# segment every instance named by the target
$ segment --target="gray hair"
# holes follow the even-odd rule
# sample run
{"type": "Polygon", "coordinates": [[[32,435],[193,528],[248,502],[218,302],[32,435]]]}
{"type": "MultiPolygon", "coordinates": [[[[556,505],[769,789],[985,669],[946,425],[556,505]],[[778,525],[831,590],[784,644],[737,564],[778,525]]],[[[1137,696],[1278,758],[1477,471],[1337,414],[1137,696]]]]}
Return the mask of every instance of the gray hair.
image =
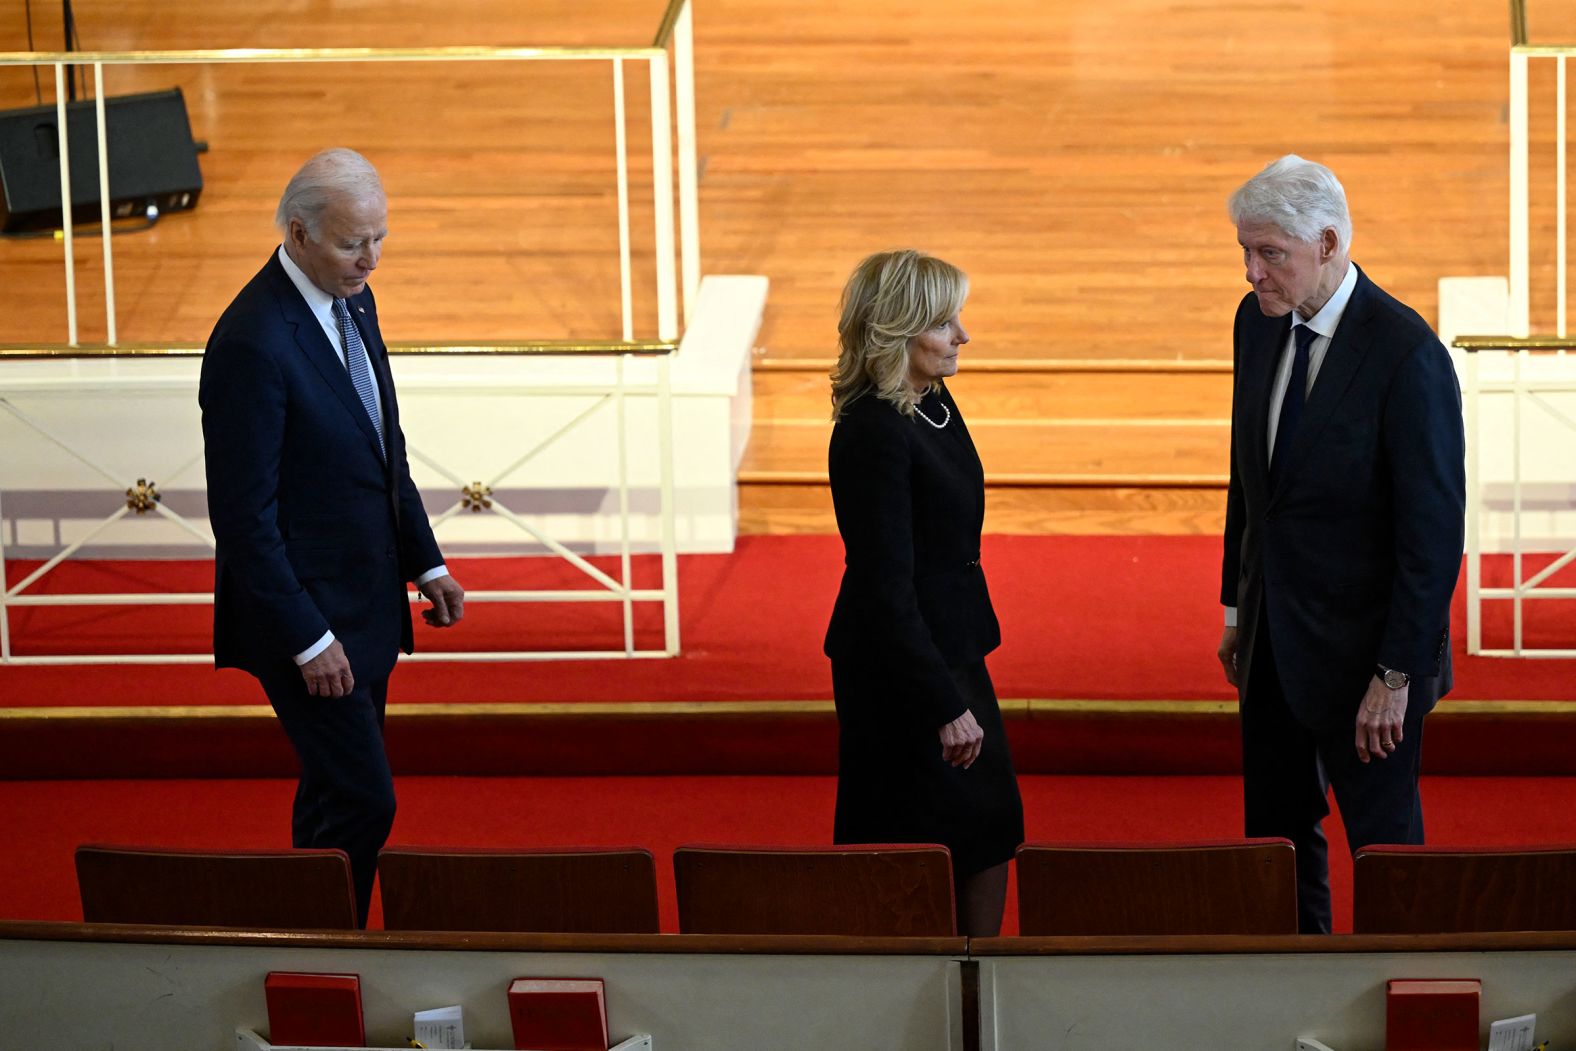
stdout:
{"type": "Polygon", "coordinates": [[[324,212],[335,199],[362,200],[372,196],[385,196],[381,180],[375,168],[365,157],[353,150],[341,147],[324,150],[306,161],[287,184],[277,207],[274,222],[281,232],[287,236],[291,219],[299,219],[305,226],[308,234],[314,241],[319,236],[324,212]]]}
{"type": "Polygon", "coordinates": [[[1326,166],[1289,154],[1271,163],[1236,190],[1227,201],[1228,214],[1235,225],[1269,222],[1294,239],[1310,244],[1317,243],[1325,229],[1334,229],[1338,239],[1337,252],[1347,253],[1351,246],[1352,226],[1344,190],[1334,173],[1326,166]]]}

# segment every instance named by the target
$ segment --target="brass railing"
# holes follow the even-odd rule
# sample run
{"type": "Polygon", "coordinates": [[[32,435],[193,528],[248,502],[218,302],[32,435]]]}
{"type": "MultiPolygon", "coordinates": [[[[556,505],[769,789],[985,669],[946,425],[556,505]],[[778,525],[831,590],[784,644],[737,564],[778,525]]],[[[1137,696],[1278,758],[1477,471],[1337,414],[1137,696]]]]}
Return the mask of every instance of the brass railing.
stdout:
{"type": "MultiPolygon", "coordinates": [[[[650,356],[670,354],[677,349],[677,343],[670,341],[515,340],[511,341],[456,341],[452,342],[410,341],[389,342],[385,345],[392,355],[623,355],[650,356]]],[[[199,344],[134,343],[61,345],[53,344],[0,344],[0,360],[31,360],[57,358],[158,358],[201,357],[205,350],[199,344]]]]}

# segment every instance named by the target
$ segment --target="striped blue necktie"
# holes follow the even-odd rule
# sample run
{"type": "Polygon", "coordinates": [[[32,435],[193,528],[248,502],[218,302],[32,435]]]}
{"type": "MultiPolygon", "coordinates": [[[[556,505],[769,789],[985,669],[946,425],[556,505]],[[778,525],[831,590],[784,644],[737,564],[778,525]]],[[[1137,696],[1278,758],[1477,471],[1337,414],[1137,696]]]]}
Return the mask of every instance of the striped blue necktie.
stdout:
{"type": "Polygon", "coordinates": [[[366,350],[344,299],[336,298],[332,309],[339,326],[349,377],[372,423],[377,436],[380,455],[386,459],[381,416],[375,394],[366,350]]]}

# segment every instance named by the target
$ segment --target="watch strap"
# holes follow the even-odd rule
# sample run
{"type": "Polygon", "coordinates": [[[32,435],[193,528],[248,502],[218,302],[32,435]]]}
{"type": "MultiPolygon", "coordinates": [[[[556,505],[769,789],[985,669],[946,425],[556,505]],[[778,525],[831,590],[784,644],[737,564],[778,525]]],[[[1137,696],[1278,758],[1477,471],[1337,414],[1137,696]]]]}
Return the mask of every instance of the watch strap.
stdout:
{"type": "Polygon", "coordinates": [[[1390,689],[1402,689],[1410,684],[1410,675],[1397,670],[1388,668],[1379,663],[1376,667],[1376,676],[1390,689]]]}

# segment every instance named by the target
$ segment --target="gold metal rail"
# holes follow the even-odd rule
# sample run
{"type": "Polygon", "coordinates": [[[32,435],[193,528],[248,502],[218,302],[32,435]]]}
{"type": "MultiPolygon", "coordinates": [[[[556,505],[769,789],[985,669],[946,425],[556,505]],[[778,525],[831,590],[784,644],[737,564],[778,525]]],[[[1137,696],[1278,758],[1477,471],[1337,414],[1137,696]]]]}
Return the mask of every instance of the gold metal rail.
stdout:
{"type": "MultiPolygon", "coordinates": [[[[397,720],[488,716],[538,720],[599,718],[648,717],[829,716],[835,714],[832,700],[786,700],[757,701],[665,702],[395,702],[388,705],[388,717],[397,720]]],[[[1127,700],[1003,697],[998,703],[1003,715],[1020,718],[1081,716],[1200,719],[1235,718],[1239,707],[1235,700],[1127,700]]],[[[117,720],[121,721],[274,720],[273,710],[265,705],[223,705],[29,706],[0,709],[0,724],[117,720]]],[[[1572,702],[1544,700],[1458,700],[1447,698],[1434,710],[1434,718],[1477,721],[1506,716],[1570,717],[1576,710],[1572,702]]]]}
{"type": "MultiPolygon", "coordinates": [[[[518,341],[392,342],[387,344],[390,354],[457,355],[570,355],[603,356],[618,355],[659,356],[677,351],[677,344],[670,341],[630,341],[522,340],[518,341]]],[[[178,345],[158,343],[120,343],[115,345],[97,344],[72,346],[68,344],[0,344],[0,360],[103,358],[184,357],[201,357],[204,351],[201,345],[178,345]]]]}
{"type": "Polygon", "coordinates": [[[1576,55],[1576,44],[1528,44],[1526,0],[1510,0],[1510,31],[1512,52],[1537,56],[1576,55]]]}
{"type": "Polygon", "coordinates": [[[671,41],[679,16],[687,0],[670,0],[661,21],[653,43],[653,49],[665,49],[671,41]]]}
{"type": "Polygon", "coordinates": [[[59,52],[61,51],[0,52],[0,66],[62,64],[72,65],[153,63],[160,64],[207,64],[284,62],[299,63],[379,61],[600,60],[623,58],[652,58],[665,51],[660,46],[540,47],[464,46],[379,48],[353,47],[327,48],[241,48],[59,52]]]}
{"type": "Polygon", "coordinates": [[[1468,353],[1483,351],[1520,351],[1545,352],[1571,350],[1576,350],[1576,337],[1528,337],[1522,338],[1506,336],[1459,336],[1453,342],[1453,346],[1468,353]]]}

